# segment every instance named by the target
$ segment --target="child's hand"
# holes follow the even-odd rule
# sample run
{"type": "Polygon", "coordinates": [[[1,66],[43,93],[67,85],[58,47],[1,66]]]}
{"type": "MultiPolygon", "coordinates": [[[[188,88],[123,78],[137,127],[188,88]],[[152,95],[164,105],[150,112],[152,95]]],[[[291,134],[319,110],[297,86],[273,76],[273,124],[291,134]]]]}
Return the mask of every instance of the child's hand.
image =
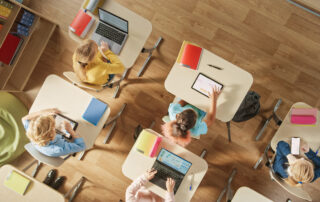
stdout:
{"type": "Polygon", "coordinates": [[[209,93],[209,96],[211,99],[216,101],[218,97],[221,93],[221,91],[217,86],[213,86],[215,87],[212,87],[212,91],[213,92],[209,93]]]}
{"type": "Polygon", "coordinates": [[[167,178],[166,185],[167,190],[169,193],[173,192],[174,187],[175,185],[175,181],[171,178],[167,178]]]}
{"type": "Polygon", "coordinates": [[[62,112],[58,109],[56,108],[49,108],[51,109],[47,109],[44,111],[48,114],[52,115],[57,114],[62,112]]]}
{"type": "Polygon", "coordinates": [[[289,165],[292,165],[297,159],[294,155],[290,154],[288,155],[287,156],[287,157],[289,165]]]}
{"type": "Polygon", "coordinates": [[[103,41],[102,40],[100,46],[102,51],[104,52],[110,49],[109,48],[109,47],[107,43],[103,41]]]}
{"type": "Polygon", "coordinates": [[[300,146],[302,151],[305,153],[308,153],[310,149],[309,145],[304,141],[302,141],[300,146]]]}
{"type": "Polygon", "coordinates": [[[153,167],[151,170],[147,170],[145,174],[146,178],[149,180],[153,179],[156,173],[157,173],[157,169],[156,171],[153,167]]]}
{"type": "Polygon", "coordinates": [[[64,124],[63,122],[65,130],[68,131],[73,130],[70,123],[68,121],[64,121],[64,124]]]}

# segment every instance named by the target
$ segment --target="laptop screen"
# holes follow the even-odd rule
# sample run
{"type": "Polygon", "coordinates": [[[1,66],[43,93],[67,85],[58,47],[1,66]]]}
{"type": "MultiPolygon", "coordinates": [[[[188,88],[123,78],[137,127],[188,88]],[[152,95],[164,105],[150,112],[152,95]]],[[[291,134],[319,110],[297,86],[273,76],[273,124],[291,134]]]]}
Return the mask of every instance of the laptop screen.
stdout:
{"type": "Polygon", "coordinates": [[[162,148],[157,158],[157,160],[166,165],[172,168],[185,175],[191,166],[193,164],[188,161],[162,148]]]}
{"type": "Polygon", "coordinates": [[[99,9],[99,19],[104,22],[123,31],[127,33],[128,33],[128,21],[121,18],[107,11],[100,8],[99,9]]]}

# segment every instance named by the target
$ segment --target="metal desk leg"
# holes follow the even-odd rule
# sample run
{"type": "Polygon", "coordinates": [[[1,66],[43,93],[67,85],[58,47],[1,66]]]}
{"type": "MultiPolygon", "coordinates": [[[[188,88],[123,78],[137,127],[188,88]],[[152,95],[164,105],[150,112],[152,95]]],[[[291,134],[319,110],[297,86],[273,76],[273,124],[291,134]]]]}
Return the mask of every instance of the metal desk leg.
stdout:
{"type": "Polygon", "coordinates": [[[140,77],[142,73],[147,65],[151,57],[154,50],[155,49],[156,49],[162,40],[163,38],[160,36],[158,40],[153,47],[154,48],[147,49],[143,48],[141,52],[144,53],[149,53],[149,54],[143,65],[139,71],[137,75],[137,77],[140,77]]]}
{"type": "Polygon", "coordinates": [[[86,151],[82,151],[79,156],[78,159],[78,160],[82,160],[83,157],[86,151]]]}
{"type": "Polygon", "coordinates": [[[25,167],[22,171],[25,172],[27,170],[36,163],[39,161],[37,160],[35,160],[33,161],[25,167]]]}
{"type": "Polygon", "coordinates": [[[42,164],[39,160],[35,169],[34,169],[31,176],[34,177],[35,177],[39,170],[42,164]]]}
{"type": "Polygon", "coordinates": [[[103,143],[106,144],[106,143],[108,140],[108,139],[110,136],[116,125],[116,122],[118,118],[119,118],[126,107],[127,105],[125,102],[122,106],[122,107],[118,113],[113,117],[105,123],[104,127],[112,123],[114,124],[111,127],[111,128],[107,133],[103,143]]]}
{"type": "Polygon", "coordinates": [[[271,146],[271,143],[269,143],[265,149],[264,152],[258,160],[253,168],[256,169],[257,169],[260,164],[264,158],[267,154],[267,153],[271,146]]]}
{"type": "Polygon", "coordinates": [[[63,196],[66,198],[71,194],[71,196],[69,200],[67,201],[71,202],[79,191],[79,190],[86,180],[86,178],[85,177],[81,177],[79,181],[63,196]]]}
{"type": "Polygon", "coordinates": [[[279,107],[282,102],[282,99],[279,99],[274,108],[273,111],[272,115],[269,117],[268,118],[265,123],[263,127],[259,132],[255,139],[257,141],[259,140],[263,133],[265,129],[268,125],[270,122],[272,118],[276,121],[277,125],[280,125],[282,121],[278,118],[276,114],[276,110],[277,111],[279,107]],[[280,120],[280,122],[278,121],[280,120]]]}
{"type": "Polygon", "coordinates": [[[235,167],[232,171],[231,175],[229,176],[228,181],[226,186],[222,191],[219,196],[217,200],[217,202],[221,202],[222,199],[225,193],[226,193],[226,201],[230,202],[233,196],[233,192],[231,188],[231,184],[234,177],[237,172],[236,168],[235,167]]]}
{"type": "Polygon", "coordinates": [[[119,90],[120,88],[120,84],[122,80],[124,80],[125,77],[129,69],[126,69],[123,74],[119,81],[118,81],[116,85],[117,85],[116,88],[115,92],[114,93],[113,98],[116,98],[119,90]]]}
{"type": "Polygon", "coordinates": [[[227,122],[226,123],[228,131],[228,139],[230,143],[231,141],[231,133],[230,129],[231,131],[230,122],[231,121],[227,122]]]}

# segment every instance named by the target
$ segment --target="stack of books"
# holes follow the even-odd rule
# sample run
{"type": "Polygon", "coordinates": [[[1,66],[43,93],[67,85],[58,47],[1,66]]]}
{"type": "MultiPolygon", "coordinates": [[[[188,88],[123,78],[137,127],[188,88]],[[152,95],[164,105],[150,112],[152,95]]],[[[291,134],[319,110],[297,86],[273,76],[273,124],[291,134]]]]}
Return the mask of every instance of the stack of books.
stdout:
{"type": "Polygon", "coordinates": [[[6,19],[10,16],[12,8],[13,8],[13,5],[10,3],[4,0],[0,0],[0,18],[5,19],[6,19]]]}
{"type": "Polygon", "coordinates": [[[161,142],[162,138],[146,130],[142,130],[136,142],[135,147],[137,151],[145,155],[150,157],[154,157],[161,142]]]}
{"type": "Polygon", "coordinates": [[[9,33],[0,48],[0,62],[3,62],[4,64],[11,65],[13,64],[14,59],[18,52],[23,42],[23,39],[20,37],[12,33],[9,33]]]}
{"type": "Polygon", "coordinates": [[[17,32],[19,35],[28,36],[29,34],[30,27],[31,27],[34,21],[35,15],[29,12],[30,11],[23,10],[23,12],[22,16],[21,16],[18,24],[17,25],[17,32]]]}
{"type": "Polygon", "coordinates": [[[72,22],[69,27],[70,31],[71,31],[77,35],[81,38],[84,38],[88,32],[95,21],[95,19],[89,15],[88,15],[84,9],[80,9],[78,13],[72,22]]]}
{"type": "Polygon", "coordinates": [[[187,41],[184,41],[182,45],[179,53],[176,62],[180,64],[181,66],[189,68],[193,70],[197,70],[198,69],[202,53],[202,48],[195,44],[187,41]]]}

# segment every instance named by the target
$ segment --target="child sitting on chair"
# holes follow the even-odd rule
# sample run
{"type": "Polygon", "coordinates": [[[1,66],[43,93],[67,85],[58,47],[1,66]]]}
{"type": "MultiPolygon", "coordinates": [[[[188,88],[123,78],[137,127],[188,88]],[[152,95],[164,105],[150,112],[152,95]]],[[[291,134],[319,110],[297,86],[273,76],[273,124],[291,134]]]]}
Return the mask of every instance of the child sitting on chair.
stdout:
{"type": "Polygon", "coordinates": [[[320,157],[317,156],[315,152],[310,149],[308,145],[304,142],[301,143],[301,149],[304,153],[307,158],[301,156],[299,157],[294,156],[290,151],[291,150],[289,144],[283,141],[280,141],[277,146],[276,154],[275,159],[273,164],[273,168],[276,174],[280,175],[280,177],[284,178],[289,185],[294,186],[305,183],[309,183],[315,181],[320,175],[320,157]]]}
{"type": "Polygon", "coordinates": [[[56,134],[55,125],[55,120],[53,115],[59,113],[59,110],[55,109],[47,109],[32,113],[23,117],[22,120],[24,127],[26,130],[26,135],[31,141],[33,145],[37,150],[45,155],[55,157],[63,156],[85,150],[86,146],[85,147],[84,139],[77,136],[71,127],[70,123],[65,122],[64,126],[66,131],[72,136],[72,142],[67,141],[60,134],[56,134]]]}
{"type": "Polygon", "coordinates": [[[221,92],[219,88],[213,88],[210,94],[210,101],[211,105],[210,109],[207,114],[201,110],[189,104],[182,100],[177,103],[171,103],[168,110],[169,114],[170,122],[165,123],[162,127],[163,134],[171,140],[176,143],[184,147],[188,145],[191,141],[191,134],[194,136],[199,136],[202,134],[206,134],[208,130],[208,127],[212,125],[215,120],[217,99],[221,92]],[[203,120],[206,115],[206,118],[203,122],[203,120]]]}
{"type": "Polygon", "coordinates": [[[166,182],[166,186],[167,190],[165,197],[165,201],[160,197],[147,189],[145,186],[146,183],[154,177],[157,172],[156,170],[152,169],[153,170],[149,170],[143,175],[138,178],[127,188],[126,193],[126,202],[174,202],[174,194],[173,189],[174,191],[175,182],[172,178],[168,178],[166,182]]]}
{"type": "Polygon", "coordinates": [[[73,57],[73,68],[76,74],[80,80],[86,83],[98,85],[102,85],[106,83],[111,80],[114,74],[119,74],[123,72],[125,68],[120,60],[109,48],[107,43],[102,41],[99,48],[95,41],[91,40],[87,40],[84,44],[80,45],[75,51],[73,57]]]}

